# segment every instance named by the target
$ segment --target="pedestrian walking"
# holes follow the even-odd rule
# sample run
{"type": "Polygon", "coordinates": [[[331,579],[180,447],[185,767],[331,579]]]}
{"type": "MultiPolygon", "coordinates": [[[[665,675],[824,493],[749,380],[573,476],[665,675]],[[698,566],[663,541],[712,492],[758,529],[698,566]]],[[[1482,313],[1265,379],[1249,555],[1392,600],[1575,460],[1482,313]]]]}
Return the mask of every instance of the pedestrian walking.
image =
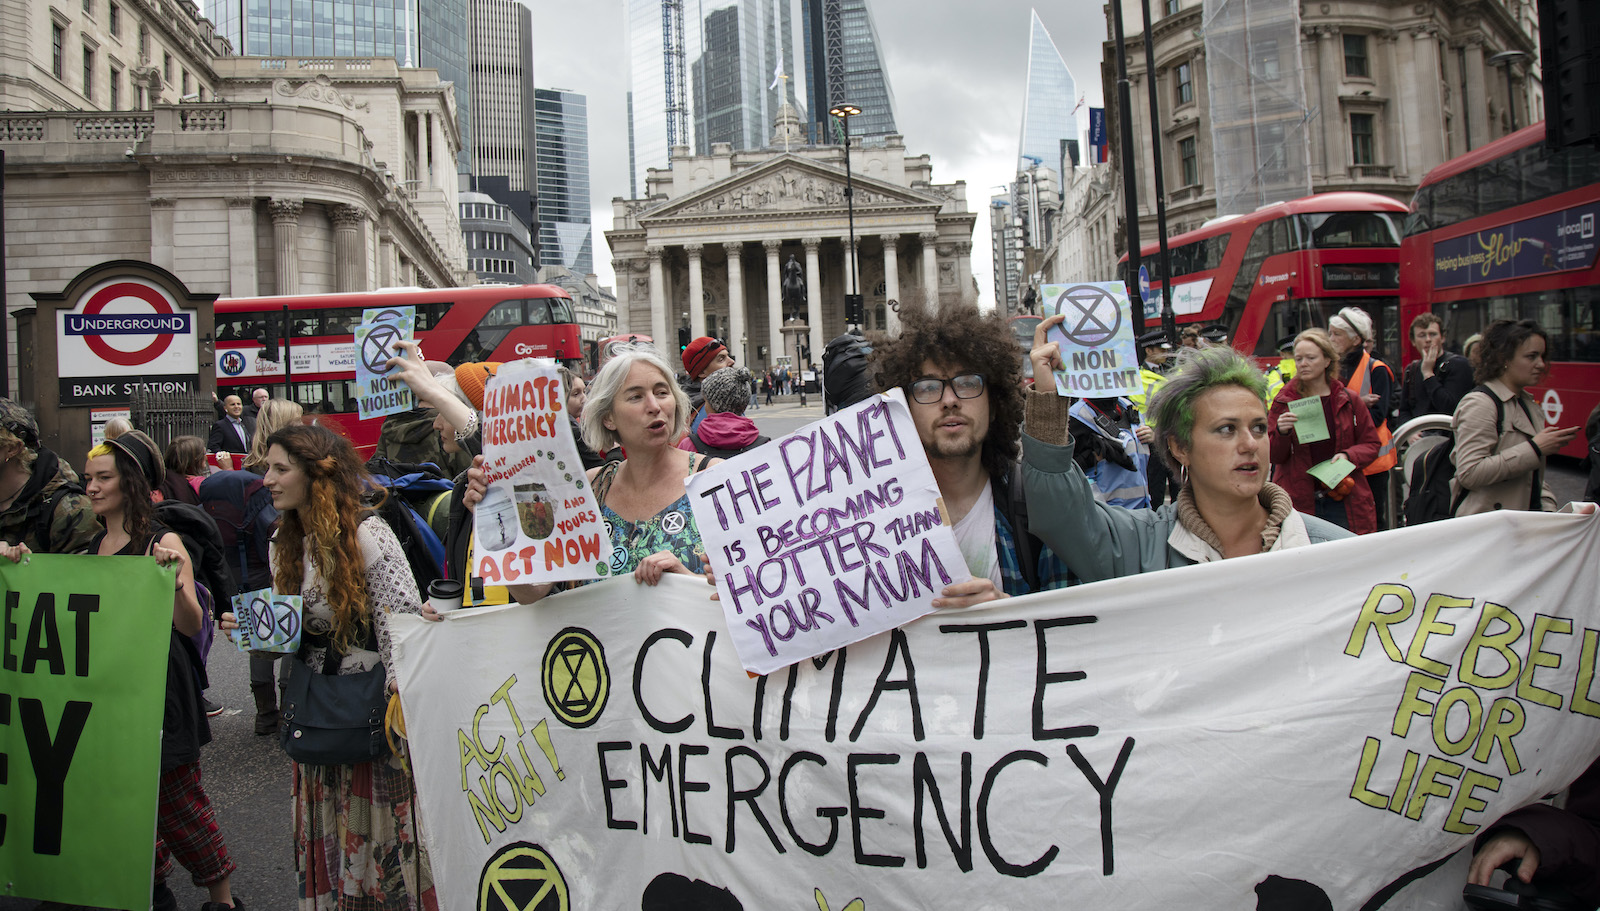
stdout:
{"type": "Polygon", "coordinates": [[[739,367],[727,367],[707,377],[702,386],[707,415],[697,429],[691,429],[678,445],[679,449],[717,458],[729,458],[768,442],[769,438],[760,434],[754,422],[744,414],[748,406],[745,395],[750,379],[748,371],[739,367]]]}
{"type": "Polygon", "coordinates": [[[1501,509],[1553,511],[1557,501],[1544,480],[1545,460],[1575,438],[1579,427],[1546,427],[1542,408],[1525,389],[1542,383],[1549,369],[1546,357],[1548,339],[1545,330],[1532,320],[1495,320],[1484,332],[1474,376],[1480,384],[1462,398],[1455,411],[1452,423],[1456,438],[1453,456],[1456,472],[1453,487],[1456,517],[1501,509]]]}
{"type": "MultiPolygon", "coordinates": [[[[283,519],[272,552],[274,591],[303,597],[303,636],[296,673],[322,674],[331,661],[341,677],[383,667],[389,693],[395,690],[390,651],[389,612],[419,613],[422,602],[405,556],[391,529],[361,501],[371,483],[350,441],[325,428],[294,423],[269,436],[265,483],[283,519]]],[[[361,907],[413,911],[438,908],[428,854],[416,821],[416,786],[402,754],[363,762],[327,765],[295,762],[293,768],[294,855],[300,911],[361,907]]],[[[224,628],[237,628],[232,613],[224,615],[224,628]]]]}

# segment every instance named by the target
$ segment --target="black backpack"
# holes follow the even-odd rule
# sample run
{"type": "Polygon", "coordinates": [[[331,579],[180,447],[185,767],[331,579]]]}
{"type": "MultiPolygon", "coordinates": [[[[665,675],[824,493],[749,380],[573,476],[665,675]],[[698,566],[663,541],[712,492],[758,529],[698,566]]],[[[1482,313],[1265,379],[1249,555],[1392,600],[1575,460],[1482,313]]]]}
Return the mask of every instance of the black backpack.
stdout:
{"type": "Polygon", "coordinates": [[[366,466],[375,481],[386,490],[369,498],[369,505],[380,495],[382,500],[376,503],[375,513],[390,527],[404,552],[420,593],[425,597],[430,582],[446,577],[446,554],[444,544],[425,516],[437,512],[441,496],[446,504],[454,485],[431,464],[418,465],[394,462],[384,459],[372,459],[366,466]]]}
{"type": "Polygon", "coordinates": [[[215,473],[205,478],[199,486],[200,505],[216,523],[224,547],[229,555],[228,565],[239,591],[251,591],[272,586],[269,543],[279,517],[261,476],[242,470],[215,473]]]}
{"type": "Polygon", "coordinates": [[[873,349],[862,337],[847,333],[827,342],[823,357],[823,386],[827,411],[831,413],[862,401],[872,393],[868,372],[868,357],[873,349]]]}
{"type": "Polygon", "coordinates": [[[215,616],[219,619],[222,612],[230,610],[233,596],[237,593],[217,525],[203,509],[195,505],[172,500],[168,500],[155,504],[151,525],[161,526],[178,535],[190,557],[195,579],[205,586],[212,596],[215,616]]]}
{"type": "MultiPolygon", "coordinates": [[[[1455,438],[1452,433],[1445,441],[1435,446],[1422,455],[1413,466],[1409,481],[1409,493],[1402,507],[1406,527],[1453,517],[1465,496],[1465,489],[1453,496],[1451,488],[1457,470],[1453,458],[1455,438]]],[[[1501,399],[1481,383],[1467,394],[1481,393],[1493,401],[1496,411],[1496,435],[1503,433],[1504,407],[1501,399]]]]}

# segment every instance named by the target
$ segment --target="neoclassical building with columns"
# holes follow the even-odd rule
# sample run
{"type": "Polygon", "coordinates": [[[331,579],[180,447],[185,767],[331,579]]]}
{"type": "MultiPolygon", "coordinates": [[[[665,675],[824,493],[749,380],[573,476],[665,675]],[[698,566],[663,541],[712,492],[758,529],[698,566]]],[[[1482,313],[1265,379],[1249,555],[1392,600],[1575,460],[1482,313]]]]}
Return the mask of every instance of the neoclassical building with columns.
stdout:
{"type": "MultiPolygon", "coordinates": [[[[678,328],[687,326],[691,337],[710,335],[726,341],[738,362],[758,371],[780,364],[801,365],[799,346],[807,346],[810,362],[819,363],[825,343],[845,330],[845,295],[851,291],[844,146],[806,146],[794,108],[782,107],[770,148],[734,152],[727,143],[715,143],[709,156],[691,156],[687,147],[674,148],[670,168],[649,170],[646,199],[614,199],[614,228],[606,233],[616,274],[618,331],[648,334],[676,365],[678,328]],[[805,290],[803,306],[785,307],[781,285],[791,259],[802,272],[805,290]]],[[[866,330],[897,330],[897,302],[916,293],[947,300],[976,299],[969,258],[976,214],[967,210],[965,182],[934,184],[929,155],[909,156],[899,135],[878,146],[851,145],[850,164],[854,193],[854,236],[866,330]]]]}

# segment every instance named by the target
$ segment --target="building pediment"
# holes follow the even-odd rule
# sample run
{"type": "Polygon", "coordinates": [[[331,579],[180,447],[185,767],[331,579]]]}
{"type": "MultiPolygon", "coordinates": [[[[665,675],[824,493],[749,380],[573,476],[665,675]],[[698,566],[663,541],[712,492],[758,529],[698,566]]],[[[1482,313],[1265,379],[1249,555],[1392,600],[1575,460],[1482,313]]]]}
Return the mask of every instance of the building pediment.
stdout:
{"type": "MultiPolygon", "coordinates": [[[[778,214],[835,212],[845,206],[846,177],[843,171],[786,155],[711,184],[637,215],[641,226],[677,219],[712,219],[745,214],[778,214]]],[[[929,211],[939,209],[944,198],[854,174],[854,204],[857,210],[886,208],[929,211]]]]}

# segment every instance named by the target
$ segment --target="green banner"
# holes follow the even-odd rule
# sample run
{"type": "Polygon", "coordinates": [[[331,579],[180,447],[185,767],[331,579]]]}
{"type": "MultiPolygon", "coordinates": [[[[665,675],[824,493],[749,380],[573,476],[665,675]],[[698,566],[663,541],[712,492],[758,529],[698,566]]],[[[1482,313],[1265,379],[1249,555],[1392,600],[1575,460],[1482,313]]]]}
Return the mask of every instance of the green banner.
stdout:
{"type": "Polygon", "coordinates": [[[36,555],[20,566],[0,558],[0,811],[0,890],[9,895],[110,908],[146,908],[150,900],[162,720],[173,601],[173,575],[150,558],[36,555]]]}

